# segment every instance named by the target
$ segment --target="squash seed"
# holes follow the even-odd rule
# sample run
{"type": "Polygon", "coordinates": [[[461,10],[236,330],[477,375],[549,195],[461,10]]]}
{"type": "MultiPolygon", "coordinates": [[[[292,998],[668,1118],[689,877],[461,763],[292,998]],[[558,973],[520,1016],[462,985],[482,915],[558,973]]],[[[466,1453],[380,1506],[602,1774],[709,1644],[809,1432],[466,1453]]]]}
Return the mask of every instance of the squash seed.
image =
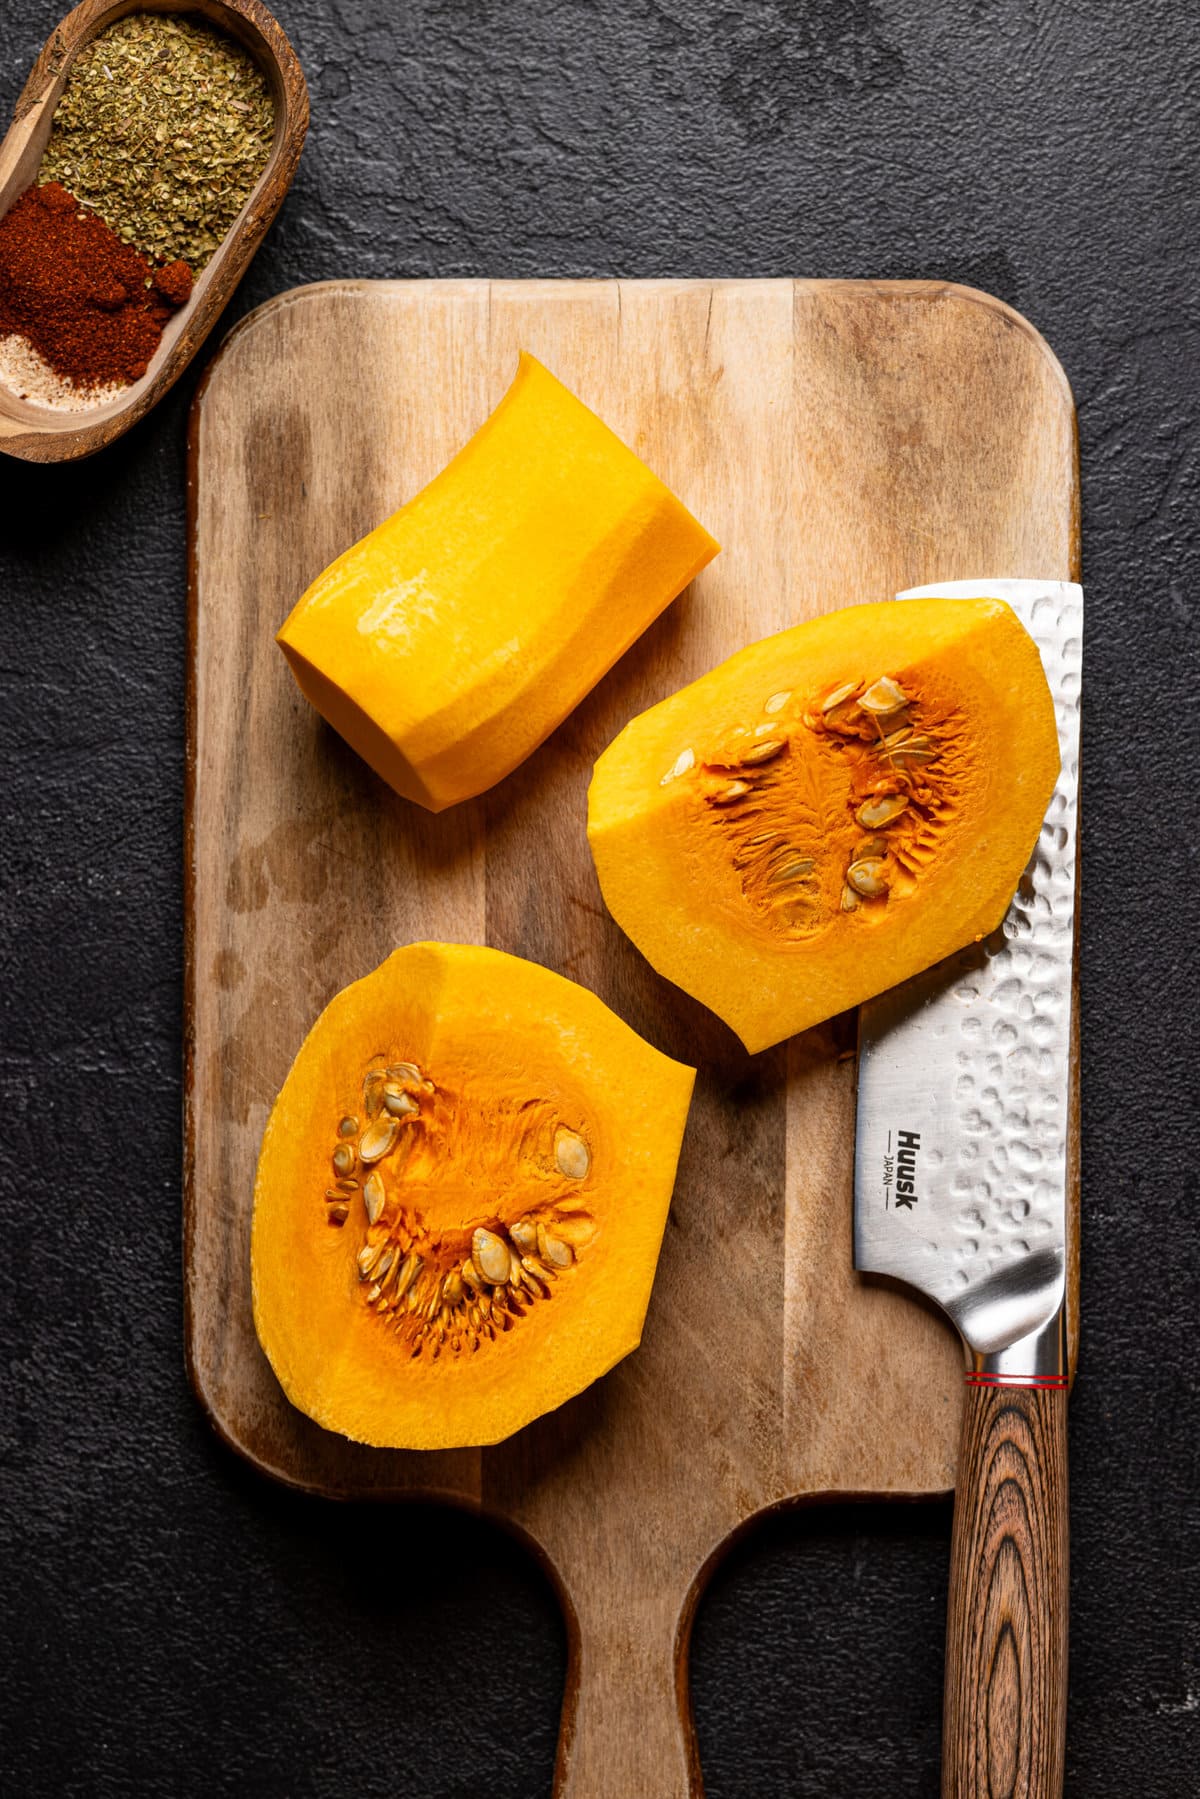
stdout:
{"type": "Polygon", "coordinates": [[[820,704],[820,710],[823,715],[827,715],[855,694],[859,685],[857,681],[849,681],[833,689],[820,704]]]}
{"type": "Polygon", "coordinates": [[[340,1176],[349,1176],[353,1171],[356,1165],[356,1155],[353,1147],[347,1143],[340,1143],[333,1152],[332,1161],[335,1173],[340,1176]]]}
{"type": "Polygon", "coordinates": [[[916,733],[911,727],[898,729],[883,738],[883,747],[890,755],[917,756],[926,759],[935,753],[934,747],[927,736],[916,733]]]}
{"type": "Polygon", "coordinates": [[[410,1252],[403,1262],[397,1276],[396,1289],[396,1296],[397,1302],[407,1294],[422,1266],[422,1259],[414,1252],[410,1252]]]}
{"type": "Polygon", "coordinates": [[[792,690],[785,690],[776,693],[769,697],[764,704],[764,711],[769,714],[776,714],[784,709],[792,697],[792,690]]]}
{"type": "Polygon", "coordinates": [[[793,858],[786,862],[770,876],[771,884],[791,883],[813,872],[816,863],[810,858],[793,858]]]}
{"type": "Polygon", "coordinates": [[[386,1194],[381,1173],[374,1169],[365,1182],[362,1189],[364,1204],[369,1222],[373,1226],[383,1213],[386,1201],[386,1194]]]}
{"type": "Polygon", "coordinates": [[[744,752],[739,758],[740,764],[758,766],[772,760],[782,752],[785,747],[785,740],[772,738],[756,744],[744,752]]]}
{"type": "Polygon", "coordinates": [[[458,1305],[464,1295],[464,1284],[460,1273],[452,1270],[445,1278],[443,1285],[443,1296],[446,1303],[453,1307],[458,1305]]]}
{"type": "Polygon", "coordinates": [[[488,1282],[499,1285],[509,1278],[512,1259],[504,1242],[500,1237],[482,1226],[474,1231],[472,1242],[472,1260],[488,1282]]]}
{"type": "Polygon", "coordinates": [[[542,1225],[538,1228],[538,1246],[541,1259],[554,1268],[563,1269],[571,1266],[574,1260],[573,1251],[566,1243],[548,1233],[542,1225]]]}
{"type": "Polygon", "coordinates": [[[666,774],[662,778],[659,784],[664,786],[685,774],[695,765],[696,758],[693,748],[688,748],[681,752],[666,774]]]}
{"type": "Polygon", "coordinates": [[[709,796],[712,804],[719,806],[729,805],[741,798],[750,791],[750,784],[742,780],[734,780],[718,791],[709,796]]]}
{"type": "Polygon", "coordinates": [[[355,1117],[349,1115],[342,1118],[338,1125],[338,1135],[343,1138],[351,1138],[357,1136],[359,1129],[359,1120],[355,1117]]]}
{"type": "Polygon", "coordinates": [[[525,1253],[531,1253],[537,1248],[538,1234],[537,1226],[530,1218],[521,1218],[510,1227],[509,1235],[519,1250],[525,1253]]]}
{"type": "Polygon", "coordinates": [[[858,823],[868,830],[891,825],[908,807],[909,795],[901,793],[894,793],[867,800],[857,810],[855,816],[858,823]]]}
{"type": "Polygon", "coordinates": [[[589,1173],[591,1157],[589,1149],[583,1138],[575,1132],[560,1126],[555,1137],[555,1158],[558,1168],[563,1175],[573,1179],[582,1180],[589,1173]]]}
{"type": "Polygon", "coordinates": [[[364,1131],[359,1142],[359,1153],[364,1164],[378,1161],[391,1150],[396,1140],[398,1125],[395,1119],[389,1117],[379,1119],[364,1131]]]}
{"type": "Polygon", "coordinates": [[[386,1074],[391,1081],[405,1081],[413,1083],[420,1083],[422,1079],[421,1070],[412,1062],[404,1061],[387,1067],[386,1074]]]}
{"type": "Polygon", "coordinates": [[[858,703],[867,712],[880,716],[884,716],[897,711],[908,703],[908,697],[892,678],[883,676],[870,686],[865,693],[860,696],[858,703]]]}
{"type": "Polygon", "coordinates": [[[345,1223],[348,1213],[348,1206],[344,1202],[327,1206],[327,1220],[331,1225],[341,1226],[345,1223]]]}
{"type": "Polygon", "coordinates": [[[418,1102],[408,1093],[390,1086],[385,1088],[383,1105],[390,1116],[398,1118],[410,1116],[419,1112],[418,1102]]]}
{"type": "Polygon", "coordinates": [[[356,1259],[360,1274],[360,1279],[367,1279],[374,1271],[381,1254],[381,1245],[366,1244],[358,1251],[356,1259]]]}
{"type": "Polygon", "coordinates": [[[841,897],[840,907],[843,912],[850,912],[858,909],[861,903],[858,893],[848,883],[843,886],[841,897]]]}
{"type": "Polygon", "coordinates": [[[867,897],[877,897],[887,893],[888,885],[883,862],[877,859],[870,858],[852,863],[847,874],[847,881],[856,892],[867,897]]]}

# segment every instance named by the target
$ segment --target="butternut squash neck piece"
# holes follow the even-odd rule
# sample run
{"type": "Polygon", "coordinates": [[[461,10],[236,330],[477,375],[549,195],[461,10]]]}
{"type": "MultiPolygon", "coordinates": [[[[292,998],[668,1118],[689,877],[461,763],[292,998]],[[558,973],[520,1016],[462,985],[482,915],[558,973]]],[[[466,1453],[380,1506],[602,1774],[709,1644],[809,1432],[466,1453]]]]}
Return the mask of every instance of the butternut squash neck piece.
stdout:
{"type": "Polygon", "coordinates": [[[258,1165],[251,1246],[254,1319],[260,1342],[291,1402],[322,1426],[365,1444],[426,1449],[494,1443],[582,1390],[638,1345],[672,1190],[695,1072],[657,1053],[587,990],[543,968],[491,949],[423,942],[396,951],[374,972],[340,992],[316,1021],[289,1072],[267,1124],[258,1165]]]}
{"type": "Polygon", "coordinates": [[[903,981],[999,926],[1037,839],[1060,766],[1053,704],[1036,647],[1007,604],[982,599],[920,599],[845,609],[760,642],[631,722],[597,762],[589,794],[589,835],[603,896],[614,917],[656,969],[724,1018],[753,1053],[903,981]]]}
{"type": "Polygon", "coordinates": [[[522,353],[516,378],[495,411],[451,463],[407,504],[333,563],[300,598],[277,637],[302,692],[395,791],[435,812],[486,790],[529,756],[720,547],[660,480],[585,406],[532,357],[522,353]]]}

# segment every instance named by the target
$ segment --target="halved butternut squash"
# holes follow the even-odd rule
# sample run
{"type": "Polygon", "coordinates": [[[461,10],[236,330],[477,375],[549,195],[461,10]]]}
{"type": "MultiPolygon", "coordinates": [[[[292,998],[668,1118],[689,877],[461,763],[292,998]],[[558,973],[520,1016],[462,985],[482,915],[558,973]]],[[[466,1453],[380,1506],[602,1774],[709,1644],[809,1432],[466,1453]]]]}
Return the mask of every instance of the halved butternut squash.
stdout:
{"type": "Polygon", "coordinates": [[[516,378],[497,408],[452,462],[407,504],[334,562],[302,595],[277,636],[302,692],[395,791],[435,812],[487,789],[530,755],[720,547],[641,460],[533,357],[522,353],[516,378]]]}
{"type": "Polygon", "coordinates": [[[486,948],[422,942],[396,951],[375,971],[339,992],[312,1026],[283,1085],[266,1127],[258,1166],[251,1244],[254,1319],[260,1341],[290,1401],[322,1426],[367,1444],[424,1449],[494,1443],[585,1388],[638,1345],[659,1252],[695,1073],[654,1050],[587,990],[535,964],[486,948]]]}
{"type": "Polygon", "coordinates": [[[1060,766],[1054,709],[1037,648],[1009,607],[997,599],[914,599],[845,609],[757,643],[631,722],[596,763],[589,796],[589,835],[603,896],[614,917],[657,970],[725,1018],[752,1052],[767,1047],[915,974],[998,926],[1035,844],[1060,766]]]}

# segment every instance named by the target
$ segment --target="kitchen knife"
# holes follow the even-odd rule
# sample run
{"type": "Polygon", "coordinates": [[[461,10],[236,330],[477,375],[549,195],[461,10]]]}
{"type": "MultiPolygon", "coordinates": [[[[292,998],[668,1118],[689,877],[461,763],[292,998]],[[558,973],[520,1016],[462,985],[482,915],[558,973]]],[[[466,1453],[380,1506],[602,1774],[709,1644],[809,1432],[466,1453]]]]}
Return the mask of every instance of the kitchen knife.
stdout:
{"type": "Polygon", "coordinates": [[[944,1799],[1050,1799],[1062,1790],[1065,1728],[1068,1577],[1066,1418],[1066,1228],[1077,794],[1083,595],[1078,585],[1054,581],[998,580],[957,582],[914,589],[899,598],[999,596],[1013,608],[1038,645],[1055,703],[1063,765],[1036,848],[1001,927],[992,937],[860,1008],[854,1212],[855,1267],[902,1281],[945,1310],[964,1338],[967,1382],[954,1514],[946,1657],[942,1790],[944,1799]]]}

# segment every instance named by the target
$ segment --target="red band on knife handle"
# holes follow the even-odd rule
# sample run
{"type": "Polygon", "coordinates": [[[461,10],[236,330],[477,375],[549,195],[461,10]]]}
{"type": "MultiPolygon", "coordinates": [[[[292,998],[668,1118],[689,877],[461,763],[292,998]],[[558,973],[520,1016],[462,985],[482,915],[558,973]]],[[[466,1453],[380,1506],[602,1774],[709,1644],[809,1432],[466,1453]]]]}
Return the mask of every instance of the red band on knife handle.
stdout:
{"type": "Polygon", "coordinates": [[[1008,1387],[1042,1389],[1066,1389],[1069,1385],[1069,1377],[1065,1374],[1029,1375],[986,1373],[968,1371],[964,1377],[968,1386],[985,1387],[1008,1387]]]}

